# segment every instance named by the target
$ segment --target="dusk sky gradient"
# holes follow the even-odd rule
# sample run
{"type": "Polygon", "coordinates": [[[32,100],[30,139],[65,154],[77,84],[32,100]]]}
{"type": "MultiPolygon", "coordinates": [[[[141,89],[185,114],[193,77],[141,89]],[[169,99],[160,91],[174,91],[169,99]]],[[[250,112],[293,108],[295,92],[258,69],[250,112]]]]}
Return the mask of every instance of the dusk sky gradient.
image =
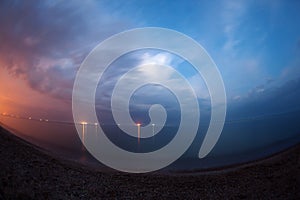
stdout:
{"type": "MultiPolygon", "coordinates": [[[[244,119],[255,116],[271,115],[283,113],[289,113],[295,121],[283,120],[279,129],[277,120],[266,122],[270,126],[260,130],[262,138],[277,142],[286,137],[274,132],[274,130],[288,131],[286,138],[292,137],[300,141],[299,132],[299,118],[300,106],[299,102],[300,96],[300,1],[268,0],[258,1],[116,1],[53,1],[0,1],[0,112],[12,113],[24,116],[35,116],[39,118],[72,121],[72,90],[76,73],[84,59],[92,49],[102,41],[115,34],[132,28],[151,27],[162,27],[175,30],[187,35],[202,45],[217,65],[224,81],[228,103],[227,120],[244,119]]],[[[209,106],[209,95],[201,77],[194,72],[187,62],[167,52],[152,50],[142,50],[123,56],[112,65],[121,66],[120,70],[108,72],[108,79],[103,81],[104,92],[113,87],[113,78],[122,74],[126,67],[143,63],[154,62],[160,64],[168,64],[179,70],[189,81],[195,90],[202,110],[209,106]]],[[[238,146],[251,141],[251,131],[248,125],[241,124],[236,127],[225,126],[224,131],[229,133],[222,139],[224,148],[231,145],[230,140],[238,146]],[[244,129],[248,131],[240,144],[231,138],[237,137],[231,132],[242,134],[244,129]]],[[[110,96],[97,95],[97,106],[103,106],[110,96]]],[[[133,101],[147,104],[140,97],[148,98],[146,93],[141,91],[133,101]]],[[[138,107],[134,107],[133,111],[139,117],[138,107]]],[[[161,94],[161,99],[166,99],[164,95],[169,96],[166,92],[161,94]]],[[[160,92],[150,87],[149,91],[160,92]]],[[[209,117],[209,112],[203,113],[209,117]]]]}

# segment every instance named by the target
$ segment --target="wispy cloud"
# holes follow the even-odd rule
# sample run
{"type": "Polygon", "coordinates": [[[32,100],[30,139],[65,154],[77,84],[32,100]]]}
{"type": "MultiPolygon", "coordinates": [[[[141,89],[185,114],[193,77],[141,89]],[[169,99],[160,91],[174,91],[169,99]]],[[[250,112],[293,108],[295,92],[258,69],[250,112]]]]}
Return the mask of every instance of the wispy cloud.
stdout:
{"type": "Polygon", "coordinates": [[[238,35],[238,31],[243,22],[243,15],[244,15],[247,8],[247,2],[243,1],[224,1],[224,9],[222,13],[221,14],[223,22],[223,33],[225,34],[226,38],[225,45],[224,43],[223,50],[226,51],[230,51],[233,55],[234,58],[236,53],[235,51],[237,50],[236,47],[240,44],[241,40],[238,35]]]}

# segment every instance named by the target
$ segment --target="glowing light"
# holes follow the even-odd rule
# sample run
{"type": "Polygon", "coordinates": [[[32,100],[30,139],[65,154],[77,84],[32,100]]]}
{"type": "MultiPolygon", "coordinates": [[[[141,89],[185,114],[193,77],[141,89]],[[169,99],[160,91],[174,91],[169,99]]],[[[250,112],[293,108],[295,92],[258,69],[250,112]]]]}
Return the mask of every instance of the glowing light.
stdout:
{"type": "Polygon", "coordinates": [[[155,124],[152,124],[152,132],[153,142],[154,144],[154,138],[155,128],[155,124]]]}
{"type": "Polygon", "coordinates": [[[39,119],[39,121],[44,121],[41,119],[39,119]]]}
{"type": "Polygon", "coordinates": [[[82,139],[84,145],[85,142],[85,127],[88,123],[84,121],[82,123],[81,121],[82,129],[82,139]]]}
{"type": "Polygon", "coordinates": [[[95,127],[95,133],[97,136],[98,130],[98,123],[94,123],[95,127]]]}
{"type": "Polygon", "coordinates": [[[29,117],[27,118],[30,120],[33,118],[29,117]]]}
{"type": "Polygon", "coordinates": [[[139,123],[136,124],[138,128],[138,145],[140,143],[140,139],[141,133],[140,128],[141,124],[139,123]]]}

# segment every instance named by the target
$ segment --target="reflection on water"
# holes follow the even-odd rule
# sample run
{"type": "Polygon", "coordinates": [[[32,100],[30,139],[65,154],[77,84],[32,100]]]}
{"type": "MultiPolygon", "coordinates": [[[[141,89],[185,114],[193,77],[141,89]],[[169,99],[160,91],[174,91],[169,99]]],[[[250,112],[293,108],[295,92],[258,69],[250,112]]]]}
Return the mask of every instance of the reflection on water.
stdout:
{"type": "MultiPolygon", "coordinates": [[[[275,115],[264,117],[240,120],[231,120],[226,122],[220,139],[214,149],[208,156],[201,160],[196,157],[203,138],[203,134],[198,134],[193,143],[184,156],[167,168],[184,170],[215,167],[246,162],[264,157],[285,149],[300,142],[299,127],[298,119],[300,119],[300,112],[294,112],[293,114],[289,113],[276,116],[275,115]]],[[[89,135],[94,134],[98,135],[100,127],[107,130],[117,130],[118,126],[93,124],[86,122],[81,123],[82,129],[78,135],[75,126],[72,122],[60,122],[43,119],[34,119],[30,117],[21,117],[4,115],[0,115],[0,120],[3,125],[11,130],[17,135],[34,144],[51,151],[60,156],[88,164],[103,167],[103,166],[90,155],[84,147],[83,143],[89,140],[89,135]]],[[[140,128],[138,125],[137,130],[137,142],[129,145],[135,145],[142,144],[143,138],[140,138],[140,128]]],[[[152,146],[159,145],[160,141],[156,141],[155,137],[150,137],[152,142],[147,144],[152,146]]],[[[199,133],[204,132],[207,128],[200,123],[199,133]]],[[[153,136],[156,128],[153,123],[153,136]]]]}
{"type": "Polygon", "coordinates": [[[21,117],[6,116],[0,115],[1,123],[7,128],[20,137],[34,144],[43,148],[51,151],[59,156],[74,160],[83,161],[90,160],[94,162],[92,158],[87,152],[79,138],[74,125],[72,122],[60,122],[49,120],[37,119],[30,117],[23,118],[21,117]]]}
{"type": "MultiPolygon", "coordinates": [[[[83,122],[82,125],[82,137],[81,135],[82,139],[82,152],[86,151],[85,150],[85,145],[84,147],[85,143],[85,135],[86,129],[85,131],[87,123],[85,122],[83,122]]],[[[85,162],[86,161],[86,157],[83,153],[80,159],[81,162],[85,162]]]]}
{"type": "Polygon", "coordinates": [[[81,123],[82,127],[82,133],[81,138],[82,136],[82,140],[83,146],[82,144],[82,149],[84,149],[85,141],[85,135],[87,123],[85,122],[83,122],[81,123]]]}

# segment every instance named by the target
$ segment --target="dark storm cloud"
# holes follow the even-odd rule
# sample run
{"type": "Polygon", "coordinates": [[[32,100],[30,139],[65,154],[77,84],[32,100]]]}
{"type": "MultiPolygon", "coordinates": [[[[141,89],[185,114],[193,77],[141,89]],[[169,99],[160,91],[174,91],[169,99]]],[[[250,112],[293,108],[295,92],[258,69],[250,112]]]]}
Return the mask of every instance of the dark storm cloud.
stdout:
{"type": "Polygon", "coordinates": [[[76,1],[68,2],[60,2],[52,3],[52,1],[1,1],[0,6],[0,55],[1,67],[5,67],[13,75],[24,78],[32,88],[44,93],[48,92],[53,95],[60,98],[70,98],[72,86],[76,71],[82,61],[89,51],[99,42],[112,34],[124,29],[125,23],[108,16],[100,4],[92,1],[86,1],[82,3],[76,1]]]}

